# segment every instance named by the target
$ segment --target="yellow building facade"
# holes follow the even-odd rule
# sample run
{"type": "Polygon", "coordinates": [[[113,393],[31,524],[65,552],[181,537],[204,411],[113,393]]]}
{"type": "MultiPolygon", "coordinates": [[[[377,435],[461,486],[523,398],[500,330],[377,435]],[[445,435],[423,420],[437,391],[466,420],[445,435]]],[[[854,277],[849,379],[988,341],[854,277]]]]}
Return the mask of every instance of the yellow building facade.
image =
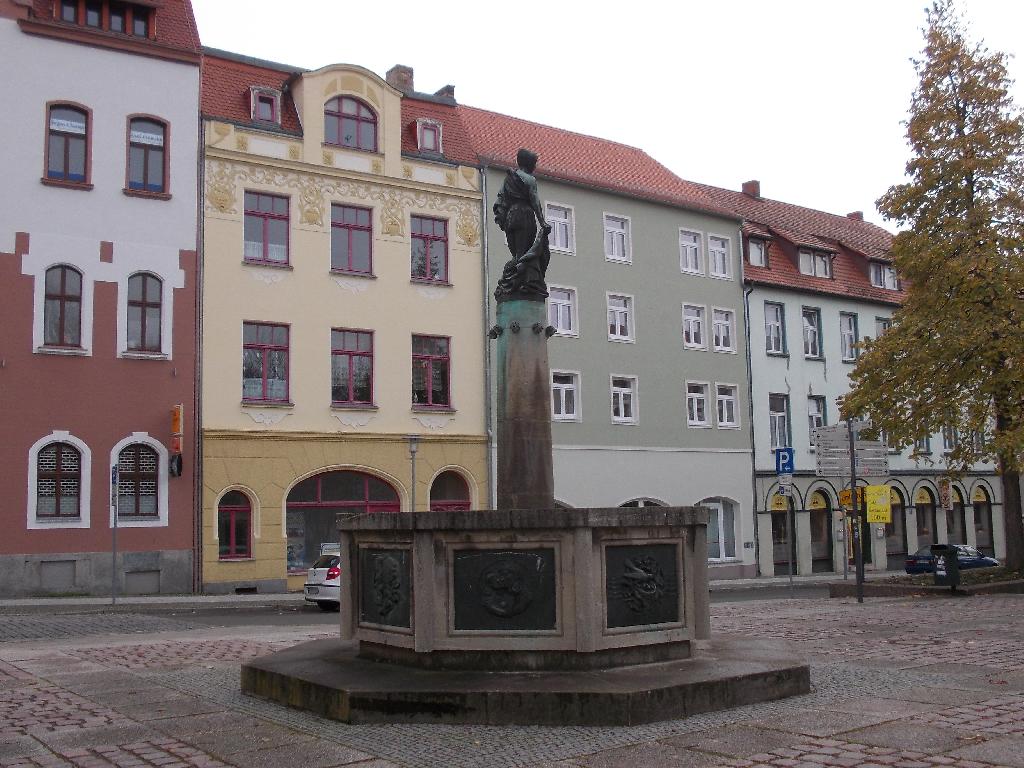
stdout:
{"type": "Polygon", "coordinates": [[[204,208],[201,336],[203,585],[206,592],[297,590],[324,543],[337,542],[336,515],[487,506],[488,473],[485,407],[480,174],[445,136],[456,132],[446,98],[405,94],[366,69],[341,64],[307,72],[219,53],[204,61],[204,208]]]}

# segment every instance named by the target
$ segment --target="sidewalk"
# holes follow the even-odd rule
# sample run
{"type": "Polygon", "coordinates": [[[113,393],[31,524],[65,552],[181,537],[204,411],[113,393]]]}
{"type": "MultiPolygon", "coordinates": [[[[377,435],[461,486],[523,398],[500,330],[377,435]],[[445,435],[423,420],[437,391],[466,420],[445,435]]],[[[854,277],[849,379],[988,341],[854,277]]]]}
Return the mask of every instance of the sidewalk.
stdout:
{"type": "MultiPolygon", "coordinates": [[[[272,608],[295,609],[304,605],[302,592],[284,593],[209,595],[197,594],[167,595],[135,595],[119,596],[113,606],[109,597],[35,597],[11,599],[0,599],[0,614],[39,613],[78,613],[145,610],[155,611],[242,609],[272,608]]],[[[743,579],[710,580],[710,592],[720,592],[776,589],[789,586],[789,575],[743,579]]],[[[831,581],[843,580],[841,573],[823,573],[792,577],[794,588],[822,587],[831,581]]],[[[892,573],[867,571],[866,580],[882,578],[892,573]]],[[[849,581],[853,584],[856,575],[851,571],[849,581]]]]}

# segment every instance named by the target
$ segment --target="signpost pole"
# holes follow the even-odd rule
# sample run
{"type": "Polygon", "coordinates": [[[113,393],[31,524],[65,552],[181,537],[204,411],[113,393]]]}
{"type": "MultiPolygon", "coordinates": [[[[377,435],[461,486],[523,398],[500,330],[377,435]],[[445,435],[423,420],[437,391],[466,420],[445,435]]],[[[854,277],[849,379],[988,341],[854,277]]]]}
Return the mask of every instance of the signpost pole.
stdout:
{"type": "Polygon", "coordinates": [[[111,604],[116,606],[117,591],[117,539],[118,521],[117,506],[119,475],[118,474],[118,467],[116,464],[111,470],[111,505],[113,522],[111,527],[112,537],[112,558],[111,597],[111,604]]]}
{"type": "Polygon", "coordinates": [[[795,455],[793,447],[779,447],[776,451],[776,468],[779,484],[779,490],[787,500],[786,522],[787,528],[787,534],[786,538],[789,590],[790,598],[794,599],[794,569],[793,556],[795,545],[795,509],[793,504],[792,483],[793,473],[795,469],[795,455]]]}
{"type": "Polygon", "coordinates": [[[864,602],[864,567],[862,541],[861,504],[858,504],[857,491],[855,433],[852,418],[848,418],[847,422],[851,465],[851,502],[850,506],[853,513],[852,526],[856,568],[856,592],[858,604],[864,602]]]}

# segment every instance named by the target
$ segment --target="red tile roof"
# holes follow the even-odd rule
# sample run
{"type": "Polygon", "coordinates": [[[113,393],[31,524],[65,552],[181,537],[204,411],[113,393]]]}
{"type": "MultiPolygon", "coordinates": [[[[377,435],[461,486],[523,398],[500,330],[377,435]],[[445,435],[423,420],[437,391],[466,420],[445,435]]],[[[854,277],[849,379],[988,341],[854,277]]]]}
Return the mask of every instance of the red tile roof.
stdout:
{"type": "MultiPolygon", "coordinates": [[[[190,0],[163,0],[159,2],[141,1],[136,0],[136,4],[150,7],[155,15],[154,30],[154,42],[167,47],[198,53],[201,47],[199,34],[190,0]]],[[[57,0],[33,0],[32,11],[34,18],[43,21],[55,22],[64,26],[65,22],[60,22],[58,13],[54,9],[59,8],[57,0]]],[[[96,36],[125,37],[119,34],[95,31],[96,36]]],[[[133,42],[137,42],[141,39],[132,37],[133,42]]],[[[83,25],[69,25],[76,26],[86,29],[83,25]]]]}
{"type": "Polygon", "coordinates": [[[419,153],[416,132],[416,121],[421,118],[436,120],[442,125],[442,142],[443,158],[462,164],[477,165],[477,159],[469,136],[462,122],[456,105],[427,98],[421,99],[412,94],[405,94],[402,99],[402,153],[422,156],[429,159],[438,155],[419,153]]]}
{"type": "Polygon", "coordinates": [[[476,153],[482,161],[506,167],[514,166],[516,153],[520,147],[527,147],[538,154],[537,174],[543,177],[571,182],[725,215],[732,213],[706,194],[678,177],[640,149],[595,137],[568,131],[476,108],[459,105],[458,110],[476,153]]]}
{"type": "MultiPolygon", "coordinates": [[[[259,62],[230,54],[223,55],[210,49],[205,49],[202,61],[201,113],[204,117],[221,119],[242,124],[249,124],[262,129],[274,130],[274,126],[251,120],[250,87],[256,86],[271,88],[281,91],[286,81],[303,70],[296,68],[292,70],[269,62],[259,62]]],[[[300,133],[301,127],[290,93],[281,93],[281,129],[294,133],[300,133]]]]}

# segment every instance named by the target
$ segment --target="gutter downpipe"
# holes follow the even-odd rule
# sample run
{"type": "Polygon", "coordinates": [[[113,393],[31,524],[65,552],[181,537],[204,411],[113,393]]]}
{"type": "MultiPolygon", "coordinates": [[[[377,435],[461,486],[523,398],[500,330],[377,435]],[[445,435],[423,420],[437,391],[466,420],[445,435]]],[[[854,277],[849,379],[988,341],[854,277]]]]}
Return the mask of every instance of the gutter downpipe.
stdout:
{"type": "MultiPolygon", "coordinates": [[[[756,475],[756,447],[754,439],[754,414],[752,376],[751,332],[750,313],[750,296],[753,290],[753,286],[745,285],[743,291],[746,340],[746,365],[748,408],[748,419],[751,449],[751,491],[754,532],[755,563],[757,570],[757,575],[761,576],[760,559],[756,475]]],[[[740,230],[741,258],[741,275],[744,269],[742,229],[742,225],[740,230]]]]}
{"type": "MultiPolygon", "coordinates": [[[[203,501],[202,497],[203,483],[202,394],[202,370],[203,348],[202,340],[203,320],[202,304],[203,300],[205,228],[204,212],[205,208],[205,125],[203,115],[200,108],[198,125],[197,168],[197,228],[195,284],[195,357],[193,413],[193,439],[195,462],[193,473],[193,593],[200,594],[203,590],[203,501]]],[[[202,76],[200,67],[200,96],[201,100],[202,76]]]]}
{"type": "Polygon", "coordinates": [[[488,289],[489,285],[489,224],[487,214],[487,175],[489,167],[486,163],[480,167],[481,179],[481,225],[482,273],[483,331],[482,336],[484,347],[485,409],[486,431],[486,460],[485,464],[487,496],[486,508],[492,509],[496,508],[496,490],[494,486],[494,474],[493,470],[494,450],[492,375],[491,369],[492,355],[488,333],[492,323],[491,319],[488,289]]]}

